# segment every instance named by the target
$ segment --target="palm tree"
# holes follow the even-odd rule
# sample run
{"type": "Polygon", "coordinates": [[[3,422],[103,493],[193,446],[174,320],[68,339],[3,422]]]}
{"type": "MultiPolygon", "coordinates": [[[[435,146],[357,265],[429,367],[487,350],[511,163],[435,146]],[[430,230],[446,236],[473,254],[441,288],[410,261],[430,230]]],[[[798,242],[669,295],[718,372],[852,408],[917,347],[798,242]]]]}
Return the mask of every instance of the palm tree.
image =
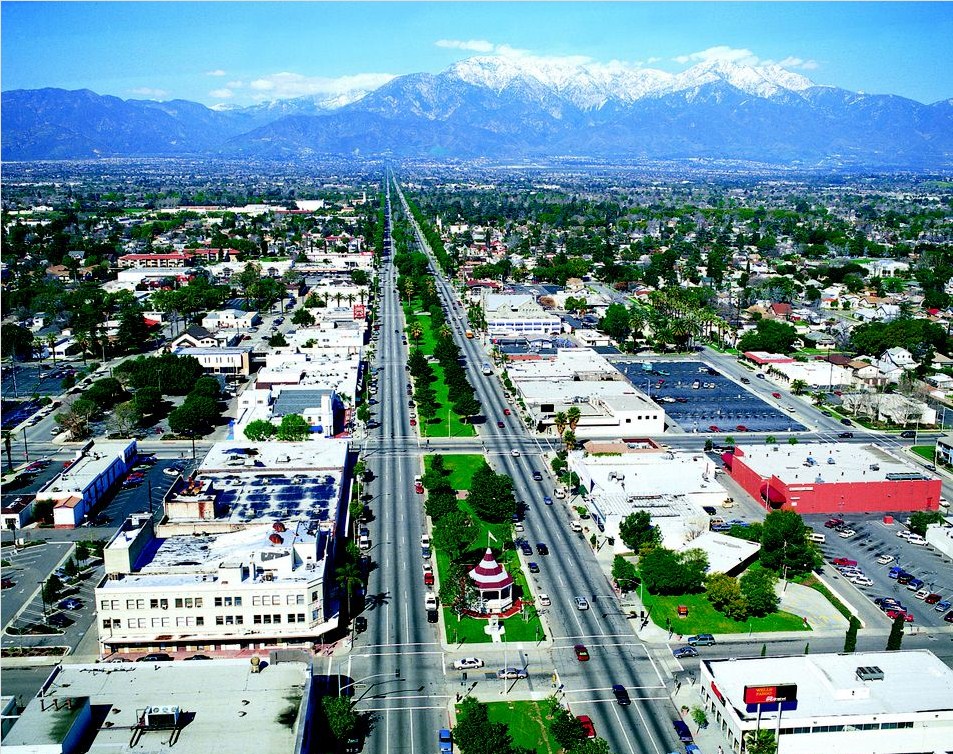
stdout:
{"type": "Polygon", "coordinates": [[[342,299],[344,299],[344,295],[341,291],[337,291],[334,296],[334,298],[338,307],[340,307],[342,299]]]}
{"type": "Polygon", "coordinates": [[[55,351],[56,337],[53,333],[49,333],[43,338],[48,348],[50,356],[52,357],[53,366],[55,367],[56,363],[56,356],[55,351]]]}
{"type": "Polygon", "coordinates": [[[562,438],[567,450],[573,450],[576,444],[577,439],[575,433],[571,430],[567,430],[563,433],[562,438]]]}
{"type": "Polygon", "coordinates": [[[416,321],[411,324],[410,329],[410,334],[416,345],[418,344],[420,339],[422,338],[423,332],[422,326],[416,321]]]}
{"type": "Polygon", "coordinates": [[[808,387],[807,383],[802,379],[794,379],[791,384],[791,390],[794,395],[802,395],[808,387]]]}
{"type": "Polygon", "coordinates": [[[75,338],[76,342],[80,349],[81,356],[85,366],[87,363],[87,351],[90,345],[90,337],[88,333],[80,331],[76,333],[75,338]]]}
{"type": "Polygon", "coordinates": [[[348,293],[346,297],[346,299],[349,305],[353,307],[354,303],[356,302],[357,298],[356,294],[352,293],[348,293]]]}
{"type": "Polygon", "coordinates": [[[561,411],[555,414],[554,420],[554,424],[556,428],[559,435],[562,436],[565,429],[568,423],[568,419],[565,412],[561,411]]]}
{"type": "Polygon", "coordinates": [[[575,432],[577,426],[581,418],[581,412],[577,407],[573,406],[567,411],[566,416],[570,431],[575,432]]]}
{"type": "Polygon", "coordinates": [[[350,600],[357,588],[363,585],[362,575],[359,568],[354,562],[350,560],[341,564],[337,569],[336,580],[339,585],[344,588],[350,600]]]}

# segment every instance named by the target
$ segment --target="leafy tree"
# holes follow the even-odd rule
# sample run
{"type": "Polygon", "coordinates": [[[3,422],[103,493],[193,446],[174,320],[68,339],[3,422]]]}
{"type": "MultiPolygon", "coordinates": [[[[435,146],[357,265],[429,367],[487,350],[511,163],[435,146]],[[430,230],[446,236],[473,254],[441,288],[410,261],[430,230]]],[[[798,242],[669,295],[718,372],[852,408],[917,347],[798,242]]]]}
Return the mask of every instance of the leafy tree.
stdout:
{"type": "Polygon", "coordinates": [[[125,390],[119,380],[113,377],[107,377],[95,381],[83,392],[83,397],[93,402],[102,410],[108,409],[115,405],[127,395],[125,390]]]}
{"type": "Polygon", "coordinates": [[[605,314],[599,323],[599,329],[611,336],[615,340],[620,342],[626,339],[630,336],[632,331],[630,313],[623,304],[617,303],[612,303],[607,308],[605,314]]]}
{"type": "Polygon", "coordinates": [[[739,340],[737,346],[740,351],[765,351],[784,354],[790,353],[797,336],[794,326],[775,320],[762,319],[756,325],[756,330],[747,333],[739,340]]]}
{"type": "Polygon", "coordinates": [[[321,700],[322,710],[327,720],[328,726],[333,736],[339,741],[343,741],[356,730],[359,723],[359,718],[350,699],[343,696],[323,696],[321,700]]]}
{"type": "Polygon", "coordinates": [[[909,524],[909,530],[921,536],[925,536],[927,529],[931,524],[943,522],[943,516],[937,511],[917,511],[911,514],[909,524]]]}
{"type": "Polygon", "coordinates": [[[464,395],[458,400],[454,402],[453,409],[456,414],[463,417],[469,418],[479,413],[481,409],[481,405],[472,393],[464,395]]]}
{"type": "Polygon", "coordinates": [[[425,506],[426,513],[432,520],[435,524],[446,516],[459,510],[455,492],[448,488],[441,490],[429,492],[425,506]]]}
{"type": "Polygon", "coordinates": [[[305,327],[313,325],[315,322],[314,316],[305,308],[299,308],[293,313],[291,320],[292,323],[298,326],[305,327]]]}
{"type": "Polygon", "coordinates": [[[904,614],[900,613],[893,620],[887,642],[886,647],[886,651],[896,651],[901,649],[905,619],[904,614]]]}
{"type": "Polygon", "coordinates": [[[630,591],[636,588],[639,583],[638,572],[634,564],[621,555],[614,555],[611,574],[614,580],[623,592],[630,591]]]}
{"type": "Polygon", "coordinates": [[[516,511],[516,502],[513,490],[512,480],[507,475],[494,473],[490,467],[484,462],[473,475],[470,493],[468,500],[474,511],[482,520],[496,523],[510,520],[512,516],[516,511]]]}
{"type": "Polygon", "coordinates": [[[164,395],[186,395],[192,390],[196,382],[203,374],[203,369],[197,358],[190,356],[167,353],[159,356],[151,357],[140,356],[134,359],[128,359],[114,368],[112,374],[126,386],[137,389],[147,386],[155,387],[164,395]]]}
{"type": "Polygon", "coordinates": [[[738,580],[723,573],[715,573],[708,576],[706,583],[706,597],[714,608],[733,620],[742,621],[748,617],[748,605],[739,585],[738,580]]]}
{"type": "Polygon", "coordinates": [[[819,557],[816,550],[807,539],[808,530],[799,514],[790,510],[777,510],[769,513],[763,522],[761,542],[762,546],[760,558],[762,565],[780,574],[786,569],[788,576],[808,573],[819,564],[819,557]]]}
{"type": "Polygon", "coordinates": [[[87,435],[89,428],[89,423],[100,411],[94,402],[84,398],[79,398],[65,409],[54,416],[54,420],[58,423],[63,430],[69,432],[73,439],[79,439],[87,435]]]}
{"type": "Polygon", "coordinates": [[[740,589],[746,601],[750,615],[761,617],[776,611],[779,600],[775,591],[775,585],[777,581],[777,575],[773,572],[762,567],[753,566],[742,575],[739,581],[740,589]]]}
{"type": "Polygon", "coordinates": [[[587,739],[573,747],[567,754],[610,754],[610,750],[608,742],[604,738],[597,737],[592,739],[587,739]]]}
{"type": "Polygon", "coordinates": [[[141,351],[150,339],[150,331],[144,319],[144,309],[138,301],[132,300],[121,307],[119,314],[119,324],[117,332],[117,343],[122,352],[141,351]]]}
{"type": "Polygon", "coordinates": [[[243,433],[247,439],[253,442],[260,442],[272,439],[278,433],[278,428],[270,422],[262,419],[258,419],[251,422],[244,428],[243,433]]]}
{"type": "Polygon", "coordinates": [[[663,547],[655,547],[641,555],[639,561],[639,571],[646,586],[655,594],[681,594],[697,592],[701,589],[704,579],[707,566],[707,557],[702,551],[694,549],[678,553],[663,547]]]}
{"type": "Polygon", "coordinates": [[[458,509],[450,512],[438,519],[434,526],[434,537],[435,545],[441,550],[447,553],[451,560],[456,561],[465,553],[477,532],[477,528],[471,518],[463,511],[458,509]]]}
{"type": "Polygon", "coordinates": [[[569,752],[586,740],[585,732],[579,720],[567,710],[560,707],[553,714],[549,729],[558,745],[569,752]]]}
{"type": "Polygon", "coordinates": [[[651,515],[648,511],[640,510],[628,515],[621,522],[619,526],[620,537],[625,545],[634,552],[638,552],[644,547],[652,547],[661,543],[661,531],[652,524],[651,515]]]}
{"type": "Polygon", "coordinates": [[[144,386],[135,391],[133,398],[137,408],[144,416],[157,414],[162,406],[162,396],[157,387],[149,386],[144,386]]]}
{"type": "Polygon", "coordinates": [[[771,730],[762,729],[759,731],[751,731],[745,735],[745,751],[749,754],[777,754],[778,748],[777,743],[771,730]]]}
{"type": "Polygon", "coordinates": [[[849,619],[849,625],[845,637],[845,641],[843,651],[845,653],[853,653],[856,649],[858,631],[861,625],[859,620],[855,615],[851,615],[849,619]]]}
{"type": "Polygon", "coordinates": [[[117,433],[121,435],[127,435],[142,422],[143,417],[134,400],[130,400],[120,404],[116,407],[109,421],[110,428],[117,433]]]}
{"type": "Polygon", "coordinates": [[[66,562],[63,567],[65,573],[69,579],[74,579],[80,574],[80,570],[74,558],[70,557],[66,562]]]}
{"type": "Polygon", "coordinates": [[[453,729],[454,740],[462,754],[511,754],[513,746],[512,741],[505,724],[490,722],[486,704],[480,702],[468,695],[461,703],[457,717],[457,724],[453,729]]]}
{"type": "MultiPolygon", "coordinates": [[[[268,341],[268,345],[273,348],[285,347],[288,346],[288,342],[282,333],[276,332],[270,337],[268,341]]],[[[298,311],[304,311],[303,309],[298,311]]]]}
{"type": "Polygon", "coordinates": [[[221,384],[217,378],[210,376],[203,376],[196,381],[189,395],[199,395],[211,398],[218,401],[221,397],[221,384]]]}
{"type": "Polygon", "coordinates": [[[297,414],[286,414],[282,419],[280,424],[277,429],[277,439],[285,441],[301,441],[307,438],[310,433],[310,426],[306,420],[301,416],[297,414]]]}
{"type": "Polygon", "coordinates": [[[181,435],[204,435],[219,418],[220,414],[218,403],[213,399],[203,396],[190,396],[184,403],[169,414],[168,421],[171,430],[175,433],[181,435]]]}
{"type": "Polygon", "coordinates": [[[54,574],[48,577],[41,589],[41,593],[43,601],[50,605],[54,604],[62,591],[64,585],[61,579],[54,574]]]}
{"type": "Polygon", "coordinates": [[[24,361],[32,358],[33,350],[34,334],[27,328],[14,324],[3,323],[0,327],[0,352],[3,358],[16,358],[24,361]]]}

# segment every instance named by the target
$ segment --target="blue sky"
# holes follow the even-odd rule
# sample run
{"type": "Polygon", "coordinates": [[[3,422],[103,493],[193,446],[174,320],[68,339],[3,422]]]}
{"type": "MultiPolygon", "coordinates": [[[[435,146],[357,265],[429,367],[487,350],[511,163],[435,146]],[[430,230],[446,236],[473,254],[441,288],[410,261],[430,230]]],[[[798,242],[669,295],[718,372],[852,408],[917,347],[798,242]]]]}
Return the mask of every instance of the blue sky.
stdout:
{"type": "Polygon", "coordinates": [[[721,57],[737,61],[778,63],[819,83],[873,93],[893,93],[928,103],[953,96],[953,3],[660,3],[270,2],[248,3],[4,2],[0,6],[0,60],[3,89],[54,87],[91,90],[124,98],[189,99],[211,105],[222,103],[245,104],[307,94],[333,95],[355,88],[371,88],[396,75],[422,71],[437,73],[457,61],[476,54],[529,55],[539,57],[574,57],[601,63],[617,61],[677,72],[701,60],[721,57]]]}

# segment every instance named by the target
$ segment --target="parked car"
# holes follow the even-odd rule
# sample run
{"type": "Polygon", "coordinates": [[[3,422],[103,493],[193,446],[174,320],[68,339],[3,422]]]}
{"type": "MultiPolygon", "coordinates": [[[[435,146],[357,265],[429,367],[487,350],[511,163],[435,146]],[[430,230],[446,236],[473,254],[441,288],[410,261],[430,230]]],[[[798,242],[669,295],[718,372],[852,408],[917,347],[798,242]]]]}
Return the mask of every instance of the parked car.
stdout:
{"type": "Polygon", "coordinates": [[[156,662],[173,661],[174,658],[169,654],[161,652],[147,654],[137,659],[137,662],[156,662]]]}
{"type": "Polygon", "coordinates": [[[58,609],[69,610],[74,610],[82,608],[82,603],[77,599],[71,597],[60,601],[57,605],[58,609]]]}
{"type": "Polygon", "coordinates": [[[834,566],[845,567],[854,567],[858,565],[857,561],[852,559],[841,557],[836,557],[831,561],[834,566]]]}
{"type": "Polygon", "coordinates": [[[907,588],[909,591],[916,592],[923,588],[924,583],[921,579],[913,578],[907,584],[907,588]]]}
{"type": "Polygon", "coordinates": [[[201,654],[197,654],[192,656],[185,658],[185,661],[195,661],[208,660],[212,660],[213,658],[207,655],[201,654]]]}
{"type": "Polygon", "coordinates": [[[824,524],[825,528],[834,528],[842,525],[846,522],[842,519],[838,518],[832,518],[827,520],[824,524]]]}
{"type": "Polygon", "coordinates": [[[528,568],[531,573],[536,574],[540,573],[540,569],[537,563],[532,561],[528,563],[528,568]]]}
{"type": "Polygon", "coordinates": [[[950,600],[941,600],[934,607],[935,611],[939,612],[943,612],[950,609],[951,605],[952,604],[950,600]]]}
{"type": "Polygon", "coordinates": [[[55,613],[46,617],[46,624],[59,628],[66,628],[72,625],[74,621],[61,613],[55,613]]]}
{"type": "Polygon", "coordinates": [[[909,612],[904,612],[897,610],[893,609],[889,609],[885,611],[887,616],[892,620],[895,620],[899,615],[903,616],[905,622],[913,622],[914,618],[913,614],[909,612]]]}
{"type": "Polygon", "coordinates": [[[527,678],[528,674],[526,670],[522,668],[510,667],[506,668],[502,668],[497,671],[497,678],[510,680],[523,679],[527,678]]]}
{"type": "Polygon", "coordinates": [[[677,736],[682,743],[690,743],[693,741],[693,737],[687,724],[682,720],[674,720],[672,724],[677,736]]]}
{"type": "Polygon", "coordinates": [[[440,729],[438,732],[438,751],[442,754],[449,754],[453,751],[451,730],[447,729],[440,729]]]}
{"type": "Polygon", "coordinates": [[[366,617],[362,616],[357,616],[354,621],[354,627],[356,633],[362,633],[367,630],[368,626],[366,617]]]}
{"type": "Polygon", "coordinates": [[[536,601],[541,606],[551,606],[551,599],[548,594],[544,593],[538,593],[536,601]]]}
{"type": "Polygon", "coordinates": [[[710,646],[716,644],[715,639],[712,634],[699,634],[697,635],[689,636],[687,640],[688,644],[694,646],[710,646]]]}
{"type": "Polygon", "coordinates": [[[916,432],[912,430],[905,430],[900,432],[899,436],[902,438],[916,438],[916,432]]]}
{"type": "Polygon", "coordinates": [[[683,646],[672,649],[672,653],[674,657],[680,659],[684,658],[697,657],[699,653],[697,649],[693,646],[683,646]]]}
{"type": "Polygon", "coordinates": [[[597,737],[596,731],[593,723],[591,719],[588,715],[580,715],[576,718],[582,727],[585,737],[589,739],[592,739],[597,737]]]}
{"type": "Polygon", "coordinates": [[[524,555],[529,556],[533,553],[531,546],[527,542],[523,541],[519,545],[521,550],[524,555]]]}
{"type": "Polygon", "coordinates": [[[847,439],[855,437],[853,432],[842,432],[838,434],[838,438],[847,439]]]}
{"type": "Polygon", "coordinates": [[[430,609],[432,610],[427,610],[427,623],[437,624],[439,619],[438,614],[438,610],[434,609],[430,609]]]}
{"type": "Polygon", "coordinates": [[[481,659],[472,657],[458,659],[453,662],[453,668],[456,670],[465,670],[476,669],[484,667],[484,661],[481,659]]]}
{"type": "Polygon", "coordinates": [[[891,563],[894,560],[894,556],[887,554],[881,554],[877,559],[877,563],[882,565],[891,563]]]}

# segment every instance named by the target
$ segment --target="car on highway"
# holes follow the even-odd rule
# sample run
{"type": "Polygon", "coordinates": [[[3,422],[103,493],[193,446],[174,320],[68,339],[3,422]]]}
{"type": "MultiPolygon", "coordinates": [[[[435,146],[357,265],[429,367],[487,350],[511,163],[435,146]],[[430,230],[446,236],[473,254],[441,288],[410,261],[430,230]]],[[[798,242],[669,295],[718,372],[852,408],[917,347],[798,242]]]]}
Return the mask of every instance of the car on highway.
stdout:
{"type": "Polygon", "coordinates": [[[575,599],[575,603],[578,610],[583,611],[589,609],[589,604],[585,597],[580,596],[576,596],[575,599]]]}
{"type": "Polygon", "coordinates": [[[532,476],[534,481],[542,481],[543,479],[542,473],[537,470],[533,472],[532,476]]]}
{"type": "Polygon", "coordinates": [[[366,617],[362,616],[357,616],[354,621],[354,628],[357,633],[362,633],[367,630],[368,625],[366,617]]]}
{"type": "Polygon", "coordinates": [[[899,433],[900,438],[916,438],[916,432],[912,430],[904,430],[899,433]]]}
{"type": "Polygon", "coordinates": [[[846,426],[852,426],[852,424],[851,420],[846,418],[842,418],[841,420],[840,418],[840,423],[846,426]]]}
{"type": "Polygon", "coordinates": [[[515,448],[511,450],[511,455],[515,457],[519,457],[520,456],[520,452],[519,450],[515,448]]]}
{"type": "Polygon", "coordinates": [[[521,541],[519,544],[522,553],[527,556],[532,555],[533,551],[531,546],[525,541],[521,541]]]}
{"type": "Polygon", "coordinates": [[[842,432],[838,434],[838,437],[842,439],[847,439],[855,437],[853,432],[842,432]]]}
{"type": "Polygon", "coordinates": [[[590,657],[588,650],[585,645],[581,644],[575,644],[573,648],[577,661],[584,662],[589,661],[590,657]]]}
{"type": "Polygon", "coordinates": [[[503,410],[504,415],[509,416],[511,415],[511,410],[508,408],[504,408],[504,412],[503,410]]]}
{"type": "Polygon", "coordinates": [[[593,739],[597,737],[596,731],[593,723],[591,719],[588,715],[580,715],[576,718],[582,728],[584,736],[588,739],[593,739]]]}
{"type": "Polygon", "coordinates": [[[553,501],[552,497],[548,496],[544,496],[543,499],[544,504],[549,506],[553,505],[553,501]]]}
{"type": "Polygon", "coordinates": [[[612,687],[612,691],[617,703],[621,706],[628,706],[631,704],[631,700],[624,686],[620,684],[614,684],[612,687]]]}
{"type": "Polygon", "coordinates": [[[477,669],[483,667],[485,663],[482,659],[474,657],[468,657],[455,660],[452,667],[456,670],[466,670],[477,669]]]}
{"type": "Polygon", "coordinates": [[[684,658],[697,657],[699,653],[695,647],[691,646],[683,646],[672,649],[672,653],[674,657],[680,659],[684,658]]]}
{"type": "Polygon", "coordinates": [[[536,551],[538,555],[544,556],[548,555],[549,551],[548,547],[545,543],[539,542],[536,545],[536,551]]]}
{"type": "Polygon", "coordinates": [[[536,574],[540,573],[540,568],[536,562],[532,561],[528,563],[528,568],[531,573],[536,574]]]}
{"type": "Polygon", "coordinates": [[[433,609],[431,610],[427,610],[427,622],[429,623],[436,624],[438,621],[438,610],[433,609]]]}
{"type": "Polygon", "coordinates": [[[688,644],[694,646],[713,646],[716,642],[712,634],[696,634],[698,635],[689,636],[687,639],[688,644]]]}
{"type": "Polygon", "coordinates": [[[526,670],[522,668],[510,667],[502,668],[497,671],[497,678],[510,680],[523,679],[527,678],[528,674],[526,670]]]}
{"type": "Polygon", "coordinates": [[[202,654],[198,654],[184,658],[184,661],[194,661],[210,660],[214,659],[210,656],[202,654]]]}
{"type": "Polygon", "coordinates": [[[502,429],[503,427],[504,429],[505,425],[503,421],[497,421],[497,427],[502,429]]]}

